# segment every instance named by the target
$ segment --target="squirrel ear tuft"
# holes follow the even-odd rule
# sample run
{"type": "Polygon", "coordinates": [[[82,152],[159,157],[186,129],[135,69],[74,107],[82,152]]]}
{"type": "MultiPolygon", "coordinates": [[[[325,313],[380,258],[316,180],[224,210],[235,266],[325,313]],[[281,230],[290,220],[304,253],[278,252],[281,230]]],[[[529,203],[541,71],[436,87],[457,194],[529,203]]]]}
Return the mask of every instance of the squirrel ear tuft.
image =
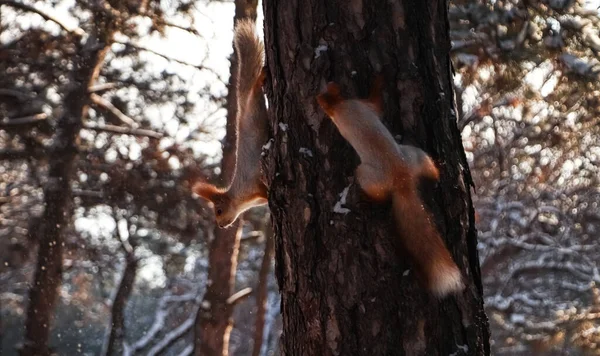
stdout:
{"type": "Polygon", "coordinates": [[[218,188],[217,189],[214,185],[203,182],[200,181],[195,183],[192,188],[192,191],[201,197],[214,203],[216,196],[220,194],[221,193],[218,188]]]}
{"type": "Polygon", "coordinates": [[[322,108],[327,114],[328,116],[333,117],[335,112],[335,107],[340,104],[343,100],[340,93],[340,88],[338,84],[333,82],[328,82],[327,86],[325,91],[317,96],[317,101],[322,108]]]}
{"type": "Polygon", "coordinates": [[[376,76],[372,84],[369,97],[367,101],[370,105],[377,113],[380,117],[383,113],[383,92],[384,78],[383,74],[379,73],[376,76]]]}
{"type": "Polygon", "coordinates": [[[341,101],[341,92],[340,87],[337,83],[333,82],[329,82],[327,85],[325,93],[332,97],[336,98],[340,98],[341,101]]]}

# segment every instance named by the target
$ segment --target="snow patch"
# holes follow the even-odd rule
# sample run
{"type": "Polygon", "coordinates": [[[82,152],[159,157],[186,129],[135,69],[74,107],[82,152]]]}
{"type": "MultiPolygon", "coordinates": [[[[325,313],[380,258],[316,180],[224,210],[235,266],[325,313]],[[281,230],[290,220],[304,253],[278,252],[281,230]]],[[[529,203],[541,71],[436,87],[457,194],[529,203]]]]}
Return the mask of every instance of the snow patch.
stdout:
{"type": "Polygon", "coordinates": [[[449,356],[458,356],[460,351],[461,351],[465,354],[467,354],[469,350],[469,349],[468,345],[464,344],[466,345],[456,345],[458,349],[457,351],[453,353],[448,355],[449,356]]]}
{"type": "MultiPolygon", "coordinates": [[[[264,151],[268,151],[271,147],[273,142],[274,142],[274,139],[269,139],[269,140],[266,144],[262,146],[262,150],[264,151]]],[[[261,152],[261,156],[263,156],[263,158],[266,154],[266,152],[261,152]]]]}
{"type": "Polygon", "coordinates": [[[272,144],[274,141],[274,139],[270,139],[266,144],[262,146],[262,149],[265,150],[269,150],[271,148],[272,144]]]}
{"type": "Polygon", "coordinates": [[[525,315],[521,314],[512,314],[510,318],[511,322],[514,324],[524,324],[525,322],[525,315]]]}
{"type": "Polygon", "coordinates": [[[340,198],[340,199],[335,205],[333,209],[333,213],[346,214],[350,212],[351,212],[351,210],[346,208],[341,207],[346,204],[347,195],[349,190],[349,186],[348,186],[339,194],[340,198]]]}
{"type": "Polygon", "coordinates": [[[319,46],[315,48],[315,54],[314,59],[316,59],[320,57],[321,55],[321,53],[325,52],[328,50],[328,46],[326,45],[319,45],[319,46]]]}
{"type": "Polygon", "coordinates": [[[308,157],[313,157],[313,154],[311,150],[303,147],[299,149],[299,153],[300,153],[308,157]]]}

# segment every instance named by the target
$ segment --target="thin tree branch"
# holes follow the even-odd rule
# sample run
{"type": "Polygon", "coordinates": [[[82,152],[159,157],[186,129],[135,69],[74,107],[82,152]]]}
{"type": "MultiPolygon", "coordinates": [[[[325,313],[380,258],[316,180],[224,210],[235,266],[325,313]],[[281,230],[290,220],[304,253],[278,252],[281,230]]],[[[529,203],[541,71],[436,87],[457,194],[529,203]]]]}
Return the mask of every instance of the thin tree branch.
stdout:
{"type": "MultiPolygon", "coordinates": [[[[163,134],[151,130],[134,128],[129,128],[113,125],[99,125],[89,122],[84,124],[84,128],[92,130],[121,134],[127,134],[137,136],[142,136],[159,139],[163,137],[163,134]]],[[[0,122],[0,127],[23,125],[35,123],[46,120],[48,116],[45,112],[19,118],[11,119],[6,118],[0,122]]],[[[122,113],[121,114],[129,120],[134,121],[122,113]]],[[[118,115],[116,113],[110,112],[114,115],[118,115]]],[[[137,123],[133,122],[136,126],[137,123]]],[[[114,109],[118,111],[115,107],[114,109]]],[[[109,103],[109,105],[113,105],[109,103]]]]}
{"type": "Polygon", "coordinates": [[[105,198],[104,194],[103,193],[98,191],[86,190],[74,189],[72,195],[75,197],[86,197],[101,198],[99,199],[105,198]]]}
{"type": "Polygon", "coordinates": [[[121,44],[140,51],[144,51],[174,62],[200,70],[205,70],[210,72],[214,74],[219,80],[224,81],[213,69],[200,65],[191,63],[178,59],[171,57],[151,49],[146,47],[140,46],[139,45],[124,41],[115,41],[115,43],[121,44]]]}
{"type": "Polygon", "coordinates": [[[226,300],[226,304],[231,306],[239,303],[247,298],[252,292],[252,288],[247,287],[241,290],[232,295],[226,300]]]}
{"type": "Polygon", "coordinates": [[[91,93],[90,97],[93,103],[101,107],[106,110],[116,118],[122,122],[130,126],[135,129],[139,127],[136,121],[126,115],[122,112],[109,101],[97,94],[91,93]]]}
{"type": "Polygon", "coordinates": [[[176,24],[160,19],[159,18],[158,22],[163,25],[170,27],[176,28],[187,32],[192,34],[198,36],[200,35],[198,31],[197,30],[193,28],[180,25],[176,24]]]}
{"type": "Polygon", "coordinates": [[[109,90],[115,89],[117,86],[117,84],[115,83],[102,83],[104,84],[99,84],[91,86],[88,89],[88,93],[93,94],[91,93],[96,93],[109,90]]]}
{"type": "Polygon", "coordinates": [[[84,128],[87,129],[112,133],[119,134],[124,134],[136,136],[151,137],[149,138],[160,139],[164,135],[155,131],[144,129],[129,128],[113,125],[99,125],[88,122],[89,123],[84,124],[84,128]]]}
{"type": "Polygon", "coordinates": [[[85,32],[80,28],[76,27],[72,29],[59,20],[52,16],[42,11],[37,9],[34,7],[20,2],[9,0],[0,0],[0,5],[4,5],[8,6],[25,11],[30,12],[37,14],[46,20],[53,22],[60,26],[64,30],[69,33],[74,34],[78,36],[82,36],[85,32]]]}
{"type": "Polygon", "coordinates": [[[242,235],[241,240],[241,242],[255,241],[256,240],[263,237],[265,234],[261,231],[252,231],[242,235]]]}
{"type": "Polygon", "coordinates": [[[4,150],[0,150],[0,160],[12,160],[25,159],[33,153],[29,151],[24,149],[2,149],[4,150]]]}
{"type": "Polygon", "coordinates": [[[10,96],[16,98],[21,101],[24,101],[30,99],[30,96],[26,93],[13,89],[4,88],[0,88],[0,95],[5,96],[10,96]]]}
{"type": "Polygon", "coordinates": [[[46,154],[44,150],[40,149],[36,149],[32,150],[28,149],[4,149],[0,151],[0,160],[17,160],[34,158],[38,159],[44,157],[46,154]]]}
{"type": "Polygon", "coordinates": [[[166,350],[170,346],[174,344],[183,337],[187,335],[191,330],[194,325],[195,318],[191,317],[184,321],[181,325],[169,332],[153,347],[148,351],[147,356],[154,356],[160,354],[166,350]]]}
{"type": "MultiPolygon", "coordinates": [[[[192,301],[196,299],[196,292],[183,295],[166,295],[160,298],[158,306],[153,323],[143,337],[138,340],[131,345],[131,354],[139,354],[141,351],[149,346],[157,336],[161,330],[165,327],[167,318],[173,307],[168,305],[171,303],[179,303],[192,301]]],[[[167,333],[159,343],[165,341],[165,339],[169,338],[169,333],[167,333]]],[[[177,329],[170,332],[174,333],[177,329]]]]}
{"type": "MultiPolygon", "coordinates": [[[[125,254],[127,258],[134,258],[135,241],[132,244],[129,236],[127,237],[123,236],[120,229],[119,230],[117,226],[116,231],[117,233],[116,238],[119,240],[121,247],[125,254]]],[[[115,221],[119,221],[116,215],[115,217],[115,221]]],[[[129,226],[129,224],[126,225],[129,226]]]]}
{"type": "Polygon", "coordinates": [[[48,119],[48,115],[44,113],[38,113],[33,115],[17,118],[9,119],[11,118],[4,118],[4,119],[0,121],[0,127],[7,126],[12,126],[29,124],[34,123],[48,119]]]}

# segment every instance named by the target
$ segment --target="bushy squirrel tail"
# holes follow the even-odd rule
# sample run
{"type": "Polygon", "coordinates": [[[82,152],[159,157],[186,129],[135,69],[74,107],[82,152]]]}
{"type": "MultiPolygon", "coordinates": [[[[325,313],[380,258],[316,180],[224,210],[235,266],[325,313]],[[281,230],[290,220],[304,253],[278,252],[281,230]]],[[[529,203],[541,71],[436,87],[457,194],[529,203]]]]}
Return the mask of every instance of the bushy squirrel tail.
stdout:
{"type": "Polygon", "coordinates": [[[392,197],[393,212],[397,231],[402,249],[407,252],[412,261],[418,279],[428,290],[438,298],[442,298],[450,294],[462,291],[464,287],[461,272],[453,260],[451,255],[438,232],[431,217],[424,207],[415,188],[401,187],[394,190],[392,197]]]}
{"type": "Polygon", "coordinates": [[[238,63],[237,88],[238,103],[245,103],[256,89],[260,89],[263,83],[265,74],[263,69],[264,65],[263,54],[264,56],[264,46],[261,40],[257,36],[255,30],[255,24],[254,20],[245,19],[238,21],[235,28],[234,35],[234,42],[237,54],[238,63]]]}

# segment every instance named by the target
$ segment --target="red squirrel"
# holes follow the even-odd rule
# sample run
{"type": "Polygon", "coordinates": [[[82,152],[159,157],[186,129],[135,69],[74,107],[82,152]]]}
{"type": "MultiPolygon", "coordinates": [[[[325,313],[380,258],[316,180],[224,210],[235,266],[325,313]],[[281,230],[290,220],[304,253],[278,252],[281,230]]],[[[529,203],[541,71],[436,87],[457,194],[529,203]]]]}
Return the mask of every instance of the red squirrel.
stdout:
{"type": "Polygon", "coordinates": [[[450,294],[462,291],[464,287],[461,272],[453,260],[429,214],[425,209],[418,192],[418,181],[421,176],[439,181],[439,172],[432,160],[426,153],[415,147],[397,144],[391,134],[381,121],[383,110],[382,88],[384,79],[380,76],[375,81],[370,97],[366,99],[345,100],[341,95],[339,84],[330,82],[325,91],[317,96],[317,102],[331,119],[341,134],[353,147],[359,156],[361,161],[355,172],[356,179],[368,199],[382,203],[391,199],[395,224],[402,248],[407,252],[411,259],[418,278],[434,296],[442,298],[450,294]]]}
{"type": "Polygon", "coordinates": [[[266,143],[268,135],[268,126],[266,106],[262,91],[262,87],[265,75],[263,64],[264,46],[255,33],[255,22],[250,20],[240,20],[234,30],[234,42],[237,53],[238,62],[236,95],[237,103],[236,132],[237,130],[236,160],[233,177],[227,188],[219,188],[205,182],[196,182],[192,189],[198,195],[212,202],[217,223],[221,227],[227,227],[234,223],[240,214],[253,207],[267,204],[267,189],[261,181],[261,156],[262,146],[266,143]]]}

